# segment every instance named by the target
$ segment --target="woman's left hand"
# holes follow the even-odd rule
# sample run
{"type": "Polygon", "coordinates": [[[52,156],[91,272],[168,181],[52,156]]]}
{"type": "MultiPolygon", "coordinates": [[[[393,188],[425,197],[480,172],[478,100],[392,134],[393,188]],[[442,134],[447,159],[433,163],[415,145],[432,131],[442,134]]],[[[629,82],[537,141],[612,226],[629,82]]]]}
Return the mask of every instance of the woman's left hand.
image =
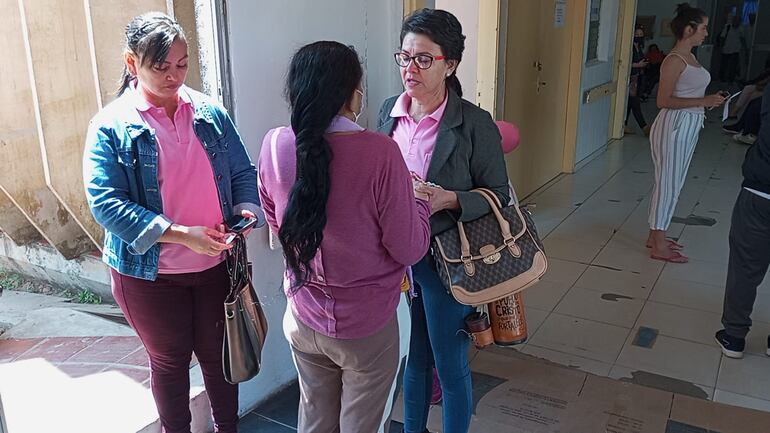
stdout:
{"type": "MultiPolygon", "coordinates": [[[[241,216],[245,218],[256,218],[256,215],[252,212],[248,210],[242,210],[241,212],[241,216]]],[[[227,233],[228,232],[227,228],[225,224],[219,224],[217,227],[218,230],[223,233],[227,233]]],[[[241,233],[245,236],[249,236],[248,235],[252,230],[252,228],[250,228],[241,233]]]]}
{"type": "Polygon", "coordinates": [[[452,210],[459,209],[459,202],[457,198],[457,194],[453,191],[444,190],[443,188],[427,186],[417,186],[416,191],[427,194],[431,205],[431,214],[444,210],[450,209],[452,210]]]}

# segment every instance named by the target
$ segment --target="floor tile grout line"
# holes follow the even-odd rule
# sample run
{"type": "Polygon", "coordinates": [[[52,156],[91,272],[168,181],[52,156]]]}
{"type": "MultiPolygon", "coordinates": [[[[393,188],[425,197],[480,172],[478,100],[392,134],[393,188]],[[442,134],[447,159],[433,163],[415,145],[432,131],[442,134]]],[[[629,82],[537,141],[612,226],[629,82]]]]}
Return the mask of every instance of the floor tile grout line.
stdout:
{"type": "MultiPolygon", "coordinates": [[[[42,337],[38,342],[26,350],[10,360],[9,362],[13,362],[18,360],[26,354],[33,350],[37,348],[42,344],[51,339],[48,337],[42,337]]],[[[23,339],[16,339],[19,340],[25,340],[23,339]]]]}
{"type": "Polygon", "coordinates": [[[125,359],[135,354],[140,351],[145,351],[145,349],[140,340],[136,337],[139,344],[139,346],[133,350],[133,351],[116,361],[116,363],[119,363],[125,359]]]}
{"type": "MultiPolygon", "coordinates": [[[[612,367],[613,364],[605,361],[592,358],[585,356],[579,355],[561,350],[551,348],[531,343],[527,344],[536,348],[541,349],[548,350],[559,353],[565,355],[573,356],[587,360],[600,363],[612,367]]],[[[558,362],[548,360],[551,362],[558,363],[558,362]]],[[[534,354],[529,356],[535,356],[534,354]]]]}
{"type": "Polygon", "coordinates": [[[552,312],[569,318],[578,319],[611,326],[631,330],[635,327],[629,327],[608,322],[604,321],[598,320],[582,317],[572,314],[556,311],[555,310],[552,312]]]}
{"type": "MultiPolygon", "coordinates": [[[[694,344],[707,347],[714,349],[719,349],[716,347],[711,344],[704,343],[699,341],[689,340],[685,338],[673,336],[665,334],[660,334],[659,332],[658,336],[662,336],[670,339],[677,340],[683,342],[694,344]]],[[[754,353],[746,353],[746,355],[755,356],[761,356],[754,353]]],[[[631,331],[638,329],[640,327],[636,326],[631,331]]]]}
{"type": "MultiPolygon", "coordinates": [[[[720,312],[716,312],[694,308],[679,304],[675,304],[654,299],[649,299],[645,302],[651,302],[655,304],[659,304],[669,306],[677,307],[686,310],[688,310],[700,313],[706,313],[720,315],[722,314],[720,312]]],[[[768,322],[756,321],[752,322],[759,322],[765,324],[768,322]]]]}
{"type": "MultiPolygon", "coordinates": [[[[94,341],[79,350],[73,354],[71,355],[63,361],[61,362],[65,362],[81,353],[90,347],[103,340],[107,337],[106,336],[103,336],[99,337],[94,341]]],[[[90,337],[79,337],[81,338],[92,338],[90,337]]]]}
{"type": "MultiPolygon", "coordinates": [[[[765,402],[770,403],[770,399],[768,399],[752,395],[739,392],[731,391],[715,387],[715,395],[717,390],[723,392],[728,392],[732,394],[744,397],[746,397],[759,400],[765,402]]],[[[728,403],[723,403],[726,404],[730,404],[728,403]]]]}

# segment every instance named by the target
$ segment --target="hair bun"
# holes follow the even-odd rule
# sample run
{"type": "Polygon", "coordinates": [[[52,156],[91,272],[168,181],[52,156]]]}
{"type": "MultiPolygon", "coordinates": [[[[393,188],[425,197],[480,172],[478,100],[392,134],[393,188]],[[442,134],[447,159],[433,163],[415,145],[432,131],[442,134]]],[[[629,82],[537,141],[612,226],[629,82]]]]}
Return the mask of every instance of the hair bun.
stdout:
{"type": "Polygon", "coordinates": [[[688,2],[682,2],[684,3],[679,3],[676,7],[676,13],[681,13],[693,8],[688,2]]]}

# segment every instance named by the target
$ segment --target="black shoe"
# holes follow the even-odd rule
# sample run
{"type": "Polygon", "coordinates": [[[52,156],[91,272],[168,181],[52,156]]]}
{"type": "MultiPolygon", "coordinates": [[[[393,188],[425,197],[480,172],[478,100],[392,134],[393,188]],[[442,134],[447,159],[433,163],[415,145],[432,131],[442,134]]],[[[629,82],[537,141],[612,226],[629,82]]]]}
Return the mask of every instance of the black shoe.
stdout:
{"type": "Polygon", "coordinates": [[[722,129],[725,133],[732,135],[739,134],[741,133],[741,130],[734,125],[724,125],[722,129]]]}
{"type": "Polygon", "coordinates": [[[743,358],[745,346],[745,339],[743,338],[731,337],[724,329],[717,332],[715,336],[717,342],[721,347],[724,355],[730,358],[738,359],[743,358]]]}

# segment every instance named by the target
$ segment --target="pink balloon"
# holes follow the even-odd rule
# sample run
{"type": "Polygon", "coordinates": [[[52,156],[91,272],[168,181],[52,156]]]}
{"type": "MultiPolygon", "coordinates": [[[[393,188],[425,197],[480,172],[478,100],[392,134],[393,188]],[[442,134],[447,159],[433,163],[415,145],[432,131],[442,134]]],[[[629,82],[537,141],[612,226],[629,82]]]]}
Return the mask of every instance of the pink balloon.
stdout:
{"type": "Polygon", "coordinates": [[[520,133],[517,126],[509,122],[499,120],[494,122],[497,126],[502,137],[502,149],[505,154],[510,153],[518,147],[520,140],[520,133]]]}

